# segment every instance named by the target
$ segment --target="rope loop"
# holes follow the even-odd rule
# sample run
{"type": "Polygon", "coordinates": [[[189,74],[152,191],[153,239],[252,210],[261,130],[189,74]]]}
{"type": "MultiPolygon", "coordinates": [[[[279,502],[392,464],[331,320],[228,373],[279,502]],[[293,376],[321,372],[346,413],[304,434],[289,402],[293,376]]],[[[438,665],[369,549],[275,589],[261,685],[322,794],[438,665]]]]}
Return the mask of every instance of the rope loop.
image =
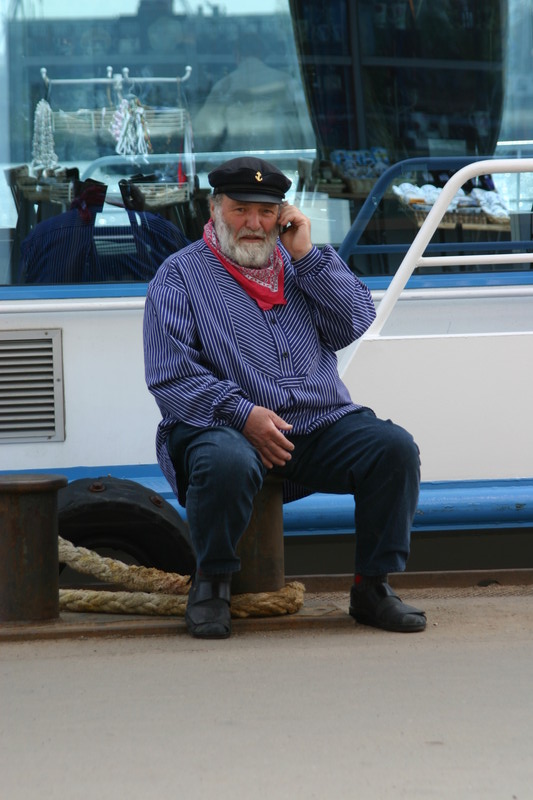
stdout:
{"type": "MultiPolygon", "coordinates": [[[[58,537],[59,561],[76,571],[122,587],[129,591],[107,591],[76,589],[60,589],[60,609],[65,611],[137,614],[161,616],[184,616],[191,581],[191,577],[135,565],[128,565],[118,560],[102,556],[84,547],[77,547],[69,541],[58,537]]],[[[296,613],[303,607],[305,588],[300,582],[291,582],[277,592],[247,593],[233,596],[231,602],[231,613],[234,618],[277,616],[296,613]]]]}

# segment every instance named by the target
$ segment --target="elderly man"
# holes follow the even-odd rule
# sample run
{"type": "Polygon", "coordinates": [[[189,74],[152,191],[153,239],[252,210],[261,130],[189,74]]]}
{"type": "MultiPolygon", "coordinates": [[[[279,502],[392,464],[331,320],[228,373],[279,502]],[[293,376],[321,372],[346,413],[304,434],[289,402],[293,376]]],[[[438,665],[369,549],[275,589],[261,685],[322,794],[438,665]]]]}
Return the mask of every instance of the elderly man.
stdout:
{"type": "Polygon", "coordinates": [[[148,288],[144,325],[146,381],[163,415],[155,438],[159,463],[186,512],[198,564],[186,609],[186,624],[193,637],[224,638],[231,634],[231,575],[241,567],[235,549],[250,519],[254,499],[268,471],[285,477],[286,499],[312,492],[349,493],[355,496],[356,555],[354,584],[350,595],[350,613],[357,622],[391,631],[410,632],[425,629],[425,613],[403,603],[388,584],[387,573],[404,570],[409,552],[411,525],[418,501],[420,466],[418,449],[409,433],[352,401],[337,372],[336,352],[362,335],[376,315],[370,292],[329,245],[320,250],[312,244],[310,222],[297,208],[283,201],[291,182],[273,165],[258,158],[235,158],[211,172],[211,216],[201,239],[165,260],[148,288]]]}

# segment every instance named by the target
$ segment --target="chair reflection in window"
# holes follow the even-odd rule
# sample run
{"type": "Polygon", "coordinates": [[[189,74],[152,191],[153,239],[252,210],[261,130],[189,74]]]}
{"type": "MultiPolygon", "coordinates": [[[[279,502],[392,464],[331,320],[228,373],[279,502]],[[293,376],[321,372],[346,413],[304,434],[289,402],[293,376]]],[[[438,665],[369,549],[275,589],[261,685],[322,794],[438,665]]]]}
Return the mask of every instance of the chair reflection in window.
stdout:
{"type": "Polygon", "coordinates": [[[144,282],[150,280],[166,257],[186,246],[190,242],[174,224],[155,213],[128,208],[123,212],[125,224],[104,224],[105,217],[102,213],[107,191],[106,184],[88,179],[76,187],[75,196],[69,210],[37,224],[22,244],[18,284],[50,284],[120,282],[144,282]]]}

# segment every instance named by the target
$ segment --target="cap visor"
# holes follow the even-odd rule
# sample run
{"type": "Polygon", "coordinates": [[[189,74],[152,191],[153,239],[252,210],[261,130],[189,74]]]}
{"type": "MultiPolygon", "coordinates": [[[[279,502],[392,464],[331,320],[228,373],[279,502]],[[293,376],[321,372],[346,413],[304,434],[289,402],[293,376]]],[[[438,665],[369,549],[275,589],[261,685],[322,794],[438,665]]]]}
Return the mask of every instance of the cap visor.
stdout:
{"type": "Polygon", "coordinates": [[[275,204],[281,204],[283,200],[283,196],[265,193],[251,193],[226,191],[222,192],[232,199],[242,202],[270,203],[275,204]]]}

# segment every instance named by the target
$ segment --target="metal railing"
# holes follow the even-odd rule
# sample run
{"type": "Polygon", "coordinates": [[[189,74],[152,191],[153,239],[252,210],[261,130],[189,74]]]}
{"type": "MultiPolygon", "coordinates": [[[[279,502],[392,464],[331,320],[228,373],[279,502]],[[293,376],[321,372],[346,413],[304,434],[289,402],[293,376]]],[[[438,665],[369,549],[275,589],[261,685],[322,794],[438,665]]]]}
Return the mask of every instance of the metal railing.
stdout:
{"type": "MultiPolygon", "coordinates": [[[[413,173],[438,172],[455,173],[465,167],[481,164],[480,170],[475,170],[474,177],[499,172],[493,166],[502,160],[507,164],[527,163],[531,159],[500,159],[484,157],[458,156],[454,157],[424,157],[407,159],[393,164],[379,177],[365,200],[344,240],[338,250],[340,256],[345,260],[354,255],[361,254],[370,255],[400,253],[405,253],[410,245],[400,243],[394,244],[359,244],[368,225],[384,197],[387,190],[397,178],[404,176],[406,180],[412,177],[413,173]]],[[[508,242],[468,242],[468,249],[475,252],[495,252],[508,250],[508,242]]],[[[451,243],[432,243],[427,246],[427,252],[463,252],[466,248],[465,242],[453,242],[451,243]]],[[[522,249],[533,246],[530,240],[515,240],[514,246],[522,249]]],[[[513,167],[502,170],[504,172],[521,172],[513,167]]],[[[470,178],[465,176],[458,188],[470,178]]]]}
{"type": "MultiPolygon", "coordinates": [[[[432,249],[429,244],[450,204],[460,188],[468,181],[485,174],[533,172],[533,159],[473,159],[455,158],[431,160],[431,169],[458,169],[448,180],[408,249],[378,307],[376,318],[365,335],[372,336],[379,335],[414,270],[421,267],[439,267],[464,265],[528,263],[532,262],[532,252],[493,252],[498,251],[509,251],[510,247],[524,249],[533,247],[532,241],[481,243],[475,243],[476,255],[461,255],[456,252],[451,255],[425,256],[432,249]],[[493,251],[489,256],[482,253],[489,249],[493,251]]],[[[428,163],[428,159],[411,159],[395,165],[377,181],[338,253],[345,259],[357,250],[357,243],[392,178],[407,171],[409,165],[410,169],[420,169],[428,163]]],[[[441,244],[432,248],[442,251],[445,246],[441,244]]],[[[465,250],[464,243],[459,246],[465,250]]]]}

